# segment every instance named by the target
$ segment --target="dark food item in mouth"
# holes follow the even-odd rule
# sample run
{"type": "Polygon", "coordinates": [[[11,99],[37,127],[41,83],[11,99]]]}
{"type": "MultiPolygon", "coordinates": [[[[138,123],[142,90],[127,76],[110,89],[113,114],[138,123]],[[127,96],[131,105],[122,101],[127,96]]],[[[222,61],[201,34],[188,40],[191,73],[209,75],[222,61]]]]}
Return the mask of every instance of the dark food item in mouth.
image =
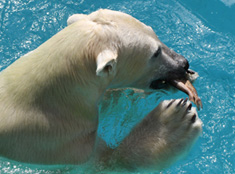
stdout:
{"type": "Polygon", "coordinates": [[[176,88],[182,91],[188,95],[189,96],[189,100],[194,103],[197,107],[198,111],[199,110],[202,108],[203,108],[201,100],[198,96],[196,89],[194,87],[191,82],[195,80],[198,76],[198,74],[192,70],[188,69],[185,76],[181,78],[176,78],[161,80],[155,80],[150,84],[150,88],[153,89],[160,89],[164,88],[168,85],[174,86],[176,88]]]}
{"type": "Polygon", "coordinates": [[[189,100],[193,102],[197,107],[198,110],[200,110],[200,108],[203,108],[201,100],[198,96],[196,89],[194,87],[190,81],[191,80],[185,79],[187,80],[183,79],[180,79],[182,80],[172,80],[171,83],[173,86],[180,90],[184,92],[189,96],[189,100]]]}

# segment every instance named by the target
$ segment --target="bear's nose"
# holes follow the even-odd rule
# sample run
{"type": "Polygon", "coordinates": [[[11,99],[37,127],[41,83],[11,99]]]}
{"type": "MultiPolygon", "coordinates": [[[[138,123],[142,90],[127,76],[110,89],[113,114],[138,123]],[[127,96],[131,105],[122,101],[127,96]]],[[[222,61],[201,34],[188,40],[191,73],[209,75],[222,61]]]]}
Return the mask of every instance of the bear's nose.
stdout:
{"type": "Polygon", "coordinates": [[[184,61],[184,69],[187,71],[189,68],[189,64],[186,58],[184,61]]]}
{"type": "Polygon", "coordinates": [[[180,55],[179,59],[178,60],[178,64],[183,68],[185,68],[183,69],[187,71],[189,68],[189,64],[187,60],[188,59],[186,59],[182,56],[180,55]]]}

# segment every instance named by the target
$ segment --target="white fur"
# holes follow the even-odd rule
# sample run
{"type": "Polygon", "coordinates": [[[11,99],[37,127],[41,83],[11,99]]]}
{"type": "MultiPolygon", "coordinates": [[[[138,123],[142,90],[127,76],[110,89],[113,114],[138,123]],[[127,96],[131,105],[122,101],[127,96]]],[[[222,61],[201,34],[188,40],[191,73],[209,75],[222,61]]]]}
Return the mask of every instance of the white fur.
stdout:
{"type": "Polygon", "coordinates": [[[97,64],[96,75],[99,76],[105,76],[109,74],[115,74],[116,68],[117,55],[116,51],[106,50],[102,51],[97,57],[97,64]],[[106,73],[105,71],[105,67],[107,67],[106,73]]]}
{"type": "Polygon", "coordinates": [[[70,16],[67,21],[67,25],[71,25],[73,23],[79,20],[84,19],[88,16],[87,15],[81,14],[75,14],[71,16],[70,16]]]}
{"type": "Polygon", "coordinates": [[[201,123],[197,115],[194,123],[190,122],[193,115],[197,114],[195,109],[187,111],[188,104],[177,106],[178,99],[168,108],[169,101],[165,101],[157,107],[138,125],[134,128],[117,149],[109,149],[106,145],[94,147],[98,142],[97,134],[98,120],[98,104],[106,90],[110,88],[117,88],[132,87],[144,90],[148,89],[151,80],[166,76],[166,72],[175,64],[167,63],[168,59],[163,53],[156,59],[151,58],[154,53],[162,44],[152,29],[129,15],[109,10],[100,10],[88,15],[74,15],[68,19],[68,27],[58,33],[36,49],[17,60],[0,74],[0,154],[11,159],[32,163],[55,164],[80,164],[88,161],[95,156],[99,163],[106,167],[132,169],[142,168],[161,169],[167,166],[177,159],[179,155],[185,153],[197,138],[201,130],[201,123]]]}

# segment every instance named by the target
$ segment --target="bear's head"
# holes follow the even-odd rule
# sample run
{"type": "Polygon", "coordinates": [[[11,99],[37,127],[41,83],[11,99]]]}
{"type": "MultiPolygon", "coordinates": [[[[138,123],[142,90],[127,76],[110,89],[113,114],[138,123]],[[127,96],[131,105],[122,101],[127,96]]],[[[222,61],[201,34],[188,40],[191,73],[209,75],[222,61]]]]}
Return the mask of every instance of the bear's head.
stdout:
{"type": "Polygon", "coordinates": [[[93,26],[92,30],[94,34],[92,44],[96,46],[95,52],[94,54],[96,58],[96,74],[101,80],[110,82],[107,88],[117,88],[130,87],[142,89],[158,89],[162,83],[167,83],[176,87],[189,95],[189,99],[195,103],[200,109],[201,105],[201,102],[195,89],[189,81],[189,77],[196,73],[189,69],[189,63],[185,58],[169,48],[159,40],[152,28],[146,25],[129,15],[124,13],[108,10],[100,10],[88,15],[75,14],[68,19],[68,25],[84,20],[92,22],[93,26]]]}

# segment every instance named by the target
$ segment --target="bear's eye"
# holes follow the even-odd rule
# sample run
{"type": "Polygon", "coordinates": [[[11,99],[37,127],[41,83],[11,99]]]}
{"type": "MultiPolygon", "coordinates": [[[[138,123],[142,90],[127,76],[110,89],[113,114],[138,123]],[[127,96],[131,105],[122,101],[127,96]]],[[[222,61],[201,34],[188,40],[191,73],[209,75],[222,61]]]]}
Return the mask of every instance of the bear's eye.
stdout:
{"type": "Polygon", "coordinates": [[[161,53],[161,47],[159,47],[157,51],[154,53],[153,58],[157,58],[161,53]]]}

